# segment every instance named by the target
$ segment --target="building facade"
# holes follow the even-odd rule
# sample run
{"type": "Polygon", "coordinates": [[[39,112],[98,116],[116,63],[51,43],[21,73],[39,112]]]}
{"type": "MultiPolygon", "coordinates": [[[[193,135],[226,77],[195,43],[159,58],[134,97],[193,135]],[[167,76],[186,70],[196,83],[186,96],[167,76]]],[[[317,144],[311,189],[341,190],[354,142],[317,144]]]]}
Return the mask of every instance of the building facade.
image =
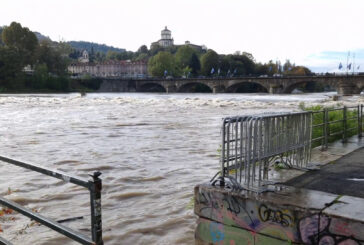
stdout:
{"type": "Polygon", "coordinates": [[[72,64],[68,67],[68,71],[74,76],[79,76],[88,74],[88,75],[100,77],[114,77],[137,78],[142,78],[147,77],[148,72],[147,67],[147,61],[138,61],[122,60],[120,61],[108,61],[101,63],[76,63],[72,64]]]}

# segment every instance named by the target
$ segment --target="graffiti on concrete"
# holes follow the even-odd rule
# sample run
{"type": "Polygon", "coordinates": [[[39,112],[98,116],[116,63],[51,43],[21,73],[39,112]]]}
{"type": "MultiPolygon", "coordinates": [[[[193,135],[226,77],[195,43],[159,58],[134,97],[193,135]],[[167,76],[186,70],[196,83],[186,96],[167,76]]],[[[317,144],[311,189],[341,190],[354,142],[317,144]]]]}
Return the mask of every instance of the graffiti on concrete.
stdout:
{"type": "Polygon", "coordinates": [[[235,197],[231,196],[220,195],[216,193],[204,192],[199,194],[199,200],[200,204],[202,204],[200,209],[200,213],[207,213],[214,216],[217,220],[221,220],[224,216],[225,213],[229,219],[234,222],[239,221],[241,225],[245,228],[255,229],[258,224],[259,226],[259,220],[255,219],[250,215],[255,213],[253,211],[249,212],[247,206],[246,208],[246,203],[239,202],[235,197]],[[243,217],[243,219],[238,219],[237,216],[243,217]],[[243,225],[242,220],[245,220],[243,225]]]}
{"type": "Polygon", "coordinates": [[[225,224],[243,228],[252,232],[253,233],[260,232],[266,234],[276,234],[280,239],[295,240],[298,236],[294,234],[294,230],[296,230],[293,217],[289,210],[276,210],[265,205],[258,206],[260,204],[248,199],[241,200],[241,199],[233,195],[224,195],[223,193],[217,192],[202,191],[198,193],[196,200],[198,202],[197,209],[198,207],[197,213],[202,216],[225,224]]]}
{"type": "Polygon", "coordinates": [[[216,243],[224,240],[224,232],[223,225],[219,223],[215,222],[211,222],[209,226],[210,234],[213,242],[216,243]]]}
{"type": "Polygon", "coordinates": [[[224,225],[220,223],[202,218],[198,218],[195,236],[196,240],[202,241],[207,244],[227,244],[242,244],[242,240],[246,245],[254,245],[254,239],[253,235],[251,231],[244,230],[231,226],[224,225]]]}
{"type": "Polygon", "coordinates": [[[259,208],[259,218],[264,222],[271,221],[275,223],[277,223],[285,227],[286,227],[292,224],[294,218],[280,210],[276,210],[269,208],[264,204],[261,204],[259,208]]]}
{"type": "MultiPolygon", "coordinates": [[[[332,245],[359,245],[364,244],[358,240],[353,237],[349,237],[338,234],[332,233],[331,224],[331,218],[325,215],[314,214],[314,215],[301,219],[298,224],[301,240],[306,244],[332,245]]],[[[341,227],[346,232],[350,232],[347,227],[341,227]]]]}
{"type": "Polygon", "coordinates": [[[364,224],[357,222],[352,222],[337,218],[330,217],[320,213],[307,214],[307,210],[298,210],[285,205],[273,205],[260,200],[256,200],[220,192],[213,192],[205,190],[199,190],[196,194],[196,213],[201,217],[207,218],[217,223],[206,225],[200,225],[204,227],[205,235],[214,243],[219,243],[218,241],[227,239],[226,227],[231,227],[251,234],[252,239],[262,239],[260,235],[265,235],[283,240],[306,244],[329,245],[364,245],[364,224]]]}

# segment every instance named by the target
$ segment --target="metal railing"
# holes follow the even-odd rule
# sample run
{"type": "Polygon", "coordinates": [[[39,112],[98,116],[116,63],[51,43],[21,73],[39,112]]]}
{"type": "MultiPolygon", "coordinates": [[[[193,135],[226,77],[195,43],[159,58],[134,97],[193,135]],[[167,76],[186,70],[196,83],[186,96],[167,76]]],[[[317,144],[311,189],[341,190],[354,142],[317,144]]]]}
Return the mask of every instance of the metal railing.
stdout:
{"type": "Polygon", "coordinates": [[[268,179],[269,168],[272,162],[279,161],[291,168],[306,168],[310,158],[311,146],[311,136],[312,112],[298,112],[300,113],[270,114],[266,114],[251,116],[228,117],[223,120],[222,133],[221,175],[220,179],[223,181],[227,178],[242,185],[246,189],[260,192],[265,190],[268,179]]]}
{"type": "MultiPolygon", "coordinates": [[[[269,179],[269,170],[273,164],[282,164],[279,166],[298,169],[308,169],[308,164],[311,157],[311,147],[321,146],[322,150],[328,149],[328,143],[340,139],[345,143],[350,136],[357,134],[360,138],[362,135],[363,121],[363,105],[356,106],[339,108],[325,108],[324,110],[293,113],[267,114],[248,116],[227,117],[223,121],[222,131],[221,168],[219,180],[221,185],[226,185],[226,181],[230,181],[231,188],[242,188],[259,192],[267,190],[267,185],[272,183],[269,179]]],[[[217,180],[212,182],[215,184],[217,180]]]]}
{"type": "MultiPolygon", "coordinates": [[[[0,197],[0,204],[7,207],[44,225],[57,232],[62,234],[79,243],[89,245],[103,245],[102,234],[101,200],[102,180],[98,177],[102,174],[99,172],[94,172],[91,176],[93,180],[88,180],[78,177],[56,170],[54,170],[37,165],[23,162],[6,157],[0,155],[0,161],[1,161],[37,172],[49,176],[60,179],[66,182],[71,183],[87,188],[90,193],[91,221],[91,238],[88,237],[57,222],[51,219],[47,218],[20,205],[10,200],[0,197]]],[[[12,243],[0,237],[0,244],[4,244],[8,245],[12,243]]]]}
{"type": "Polygon", "coordinates": [[[318,111],[312,111],[313,117],[313,123],[312,128],[313,132],[313,136],[311,140],[313,147],[320,146],[322,150],[328,149],[328,143],[340,139],[345,143],[349,137],[356,134],[360,137],[362,137],[363,121],[363,105],[359,105],[357,106],[345,107],[339,108],[326,108],[322,110],[318,111]]]}

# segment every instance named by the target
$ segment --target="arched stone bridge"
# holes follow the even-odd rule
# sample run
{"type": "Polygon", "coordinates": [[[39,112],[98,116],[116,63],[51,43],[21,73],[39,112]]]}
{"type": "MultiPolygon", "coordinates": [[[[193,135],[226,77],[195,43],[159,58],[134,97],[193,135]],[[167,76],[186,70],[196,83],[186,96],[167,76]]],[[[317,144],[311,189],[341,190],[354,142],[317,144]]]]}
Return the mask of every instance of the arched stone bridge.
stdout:
{"type": "Polygon", "coordinates": [[[162,79],[156,79],[152,78],[148,79],[124,79],[116,77],[104,78],[99,90],[101,92],[141,92],[158,91],[170,93],[179,92],[191,92],[191,90],[197,86],[201,86],[214,93],[235,92],[243,92],[240,86],[254,86],[261,92],[267,92],[273,94],[291,93],[294,89],[303,84],[310,82],[319,83],[325,86],[329,86],[337,91],[340,95],[360,94],[364,87],[364,75],[344,75],[338,76],[330,75],[328,76],[297,76],[267,77],[248,77],[226,78],[214,78],[162,79]]]}

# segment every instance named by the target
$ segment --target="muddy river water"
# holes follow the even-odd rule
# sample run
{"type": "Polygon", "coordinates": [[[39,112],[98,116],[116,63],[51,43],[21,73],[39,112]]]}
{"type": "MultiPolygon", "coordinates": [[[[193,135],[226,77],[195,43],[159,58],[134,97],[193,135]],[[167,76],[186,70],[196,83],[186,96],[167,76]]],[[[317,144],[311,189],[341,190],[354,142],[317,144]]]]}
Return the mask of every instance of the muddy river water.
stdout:
{"type": "MultiPolygon", "coordinates": [[[[103,182],[102,201],[103,228],[105,244],[193,244],[196,218],[193,213],[191,202],[194,185],[207,181],[218,171],[219,163],[217,155],[220,142],[220,125],[224,116],[251,114],[269,111],[297,111],[302,100],[306,105],[316,104],[337,105],[356,105],[364,100],[362,96],[348,97],[343,101],[335,102],[331,99],[333,93],[326,93],[294,95],[233,94],[158,94],[115,93],[111,94],[92,94],[82,97],[78,94],[44,95],[0,95],[0,155],[3,155],[57,169],[86,178],[95,170],[101,170],[103,182]]],[[[64,224],[90,235],[89,195],[86,189],[0,162],[0,195],[17,202],[44,215],[57,220],[80,216],[84,217],[64,224]]],[[[76,244],[63,236],[16,213],[0,215],[0,235],[16,244],[76,244]]]]}

